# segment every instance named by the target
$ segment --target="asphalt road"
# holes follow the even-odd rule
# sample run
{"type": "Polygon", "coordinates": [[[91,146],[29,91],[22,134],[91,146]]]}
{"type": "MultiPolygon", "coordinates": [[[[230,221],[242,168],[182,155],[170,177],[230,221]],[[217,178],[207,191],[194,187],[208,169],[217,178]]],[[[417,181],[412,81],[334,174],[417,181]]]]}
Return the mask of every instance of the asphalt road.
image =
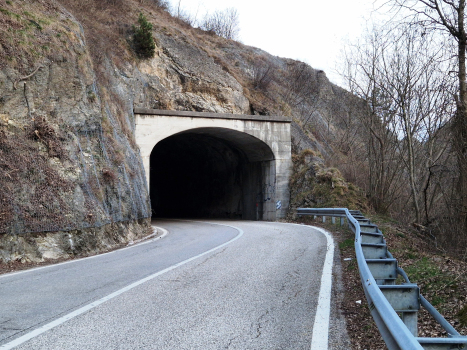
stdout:
{"type": "Polygon", "coordinates": [[[325,236],[311,227],[277,223],[234,221],[189,222],[185,221],[160,221],[155,224],[170,231],[164,238],[100,256],[0,277],[0,349],[14,348],[23,349],[225,349],[310,349],[323,265],[327,249],[325,236]]]}

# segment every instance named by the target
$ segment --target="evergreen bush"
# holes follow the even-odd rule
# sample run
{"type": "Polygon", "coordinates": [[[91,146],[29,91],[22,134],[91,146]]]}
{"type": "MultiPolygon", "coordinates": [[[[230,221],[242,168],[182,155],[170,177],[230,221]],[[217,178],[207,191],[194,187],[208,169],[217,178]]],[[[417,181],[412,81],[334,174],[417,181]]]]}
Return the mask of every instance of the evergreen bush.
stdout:
{"type": "Polygon", "coordinates": [[[155,44],[152,32],[153,27],[151,23],[147,21],[146,17],[140,12],[138,20],[139,27],[133,27],[134,32],[133,37],[134,46],[136,54],[141,58],[150,58],[154,57],[155,51],[155,44]]]}

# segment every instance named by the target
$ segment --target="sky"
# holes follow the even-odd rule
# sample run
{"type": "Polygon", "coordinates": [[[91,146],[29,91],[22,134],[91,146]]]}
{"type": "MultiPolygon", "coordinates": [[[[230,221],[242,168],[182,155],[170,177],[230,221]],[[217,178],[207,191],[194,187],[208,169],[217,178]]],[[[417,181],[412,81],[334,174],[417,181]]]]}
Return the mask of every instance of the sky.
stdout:
{"type": "Polygon", "coordinates": [[[272,1],[256,0],[170,0],[171,6],[178,6],[179,2],[181,8],[201,20],[206,13],[233,7],[238,11],[240,23],[240,30],[239,41],[247,45],[257,47],[277,56],[295,59],[305,62],[314,68],[324,70],[328,78],[334,83],[344,86],[342,79],[337,72],[339,65],[342,60],[342,48],[346,42],[353,41],[359,37],[366,25],[368,19],[375,16],[373,0],[278,0],[272,1]]]}

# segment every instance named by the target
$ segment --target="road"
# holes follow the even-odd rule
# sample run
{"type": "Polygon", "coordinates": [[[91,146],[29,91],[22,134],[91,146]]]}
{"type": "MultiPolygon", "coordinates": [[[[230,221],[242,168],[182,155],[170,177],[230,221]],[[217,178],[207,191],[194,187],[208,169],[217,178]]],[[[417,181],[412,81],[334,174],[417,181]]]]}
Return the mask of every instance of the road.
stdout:
{"type": "Polygon", "coordinates": [[[310,349],[323,269],[328,243],[325,235],[310,227],[280,223],[225,221],[195,222],[171,220],[156,222],[157,226],[167,229],[169,233],[165,237],[104,255],[9,275],[0,276],[0,349],[209,349],[310,349]]]}

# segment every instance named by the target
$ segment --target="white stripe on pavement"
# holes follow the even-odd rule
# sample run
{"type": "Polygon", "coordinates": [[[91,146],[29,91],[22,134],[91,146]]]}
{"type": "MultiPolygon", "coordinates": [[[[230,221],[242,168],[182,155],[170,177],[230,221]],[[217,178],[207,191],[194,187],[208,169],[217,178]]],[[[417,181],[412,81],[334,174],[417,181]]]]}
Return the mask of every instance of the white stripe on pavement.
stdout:
{"type": "Polygon", "coordinates": [[[327,231],[318,227],[310,226],[324,234],[327,240],[327,249],[321,280],[321,285],[320,289],[317,309],[313,328],[311,350],[327,350],[328,348],[329,329],[330,307],[331,300],[332,278],[334,251],[334,243],[331,234],[327,231]]]}
{"type": "Polygon", "coordinates": [[[325,258],[321,280],[321,284],[312,335],[311,350],[328,350],[329,332],[330,306],[331,302],[332,281],[333,277],[332,275],[334,254],[334,242],[331,233],[319,227],[301,224],[291,224],[303,227],[309,227],[318,231],[325,235],[327,242],[327,250],[325,258]]]}
{"type": "Polygon", "coordinates": [[[145,278],[135,282],[117,291],[106,296],[57,319],[34,330],[4,345],[0,346],[0,350],[8,350],[20,345],[33,338],[43,333],[64,323],[69,320],[86,312],[140,285],[153,279],[174,269],[210,253],[227,245],[235,241],[243,235],[243,231],[239,228],[230,225],[209,223],[211,224],[230,227],[238,231],[238,235],[229,241],[209,250],[205,252],[183,261],[151,275],[145,278]]]}
{"type": "Polygon", "coordinates": [[[166,236],[169,233],[166,229],[152,225],[152,227],[156,230],[158,229],[162,231],[162,235],[152,238],[154,234],[145,237],[132,244],[127,245],[126,247],[110,251],[110,252],[101,253],[83,258],[73,259],[66,261],[58,263],[52,263],[49,265],[28,269],[18,271],[4,274],[0,275],[0,279],[26,273],[34,272],[39,270],[46,269],[62,265],[76,263],[85,260],[93,259],[101,257],[106,255],[111,254],[136,247],[145,244],[153,242],[166,236]]]}

